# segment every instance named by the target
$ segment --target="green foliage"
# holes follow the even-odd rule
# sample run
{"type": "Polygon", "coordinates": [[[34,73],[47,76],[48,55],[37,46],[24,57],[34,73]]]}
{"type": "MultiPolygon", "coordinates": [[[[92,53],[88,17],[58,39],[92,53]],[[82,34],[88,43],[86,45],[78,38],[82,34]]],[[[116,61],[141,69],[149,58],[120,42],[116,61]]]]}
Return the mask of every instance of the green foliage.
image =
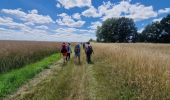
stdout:
{"type": "Polygon", "coordinates": [[[97,35],[96,35],[97,37],[97,41],[100,42],[127,42],[128,35],[129,36],[131,35],[135,37],[137,33],[137,29],[136,28],[133,20],[128,18],[123,17],[121,18],[114,18],[108,19],[105,21],[103,23],[101,27],[97,27],[97,32],[96,30],[97,35]]]}
{"type": "Polygon", "coordinates": [[[147,41],[145,42],[150,42],[159,43],[157,42],[162,43],[170,43],[170,14],[165,17],[159,22],[153,22],[153,23],[146,26],[142,33],[141,35],[140,33],[140,38],[139,36],[141,42],[147,41]]]}
{"type": "Polygon", "coordinates": [[[31,78],[44,69],[44,68],[48,68],[50,64],[51,64],[55,61],[60,59],[60,58],[59,54],[54,54],[49,57],[42,59],[42,60],[32,64],[24,66],[24,67],[19,69],[13,70],[10,72],[5,73],[1,74],[0,75],[0,97],[2,97],[6,95],[15,90],[29,79],[31,78]]]}

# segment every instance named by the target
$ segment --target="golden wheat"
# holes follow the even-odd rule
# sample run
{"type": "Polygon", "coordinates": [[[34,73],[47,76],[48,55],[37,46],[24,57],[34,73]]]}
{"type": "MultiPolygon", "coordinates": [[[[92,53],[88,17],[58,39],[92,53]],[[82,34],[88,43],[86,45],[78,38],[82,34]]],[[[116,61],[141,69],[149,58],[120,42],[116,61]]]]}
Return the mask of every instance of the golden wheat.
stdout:
{"type": "Polygon", "coordinates": [[[37,42],[15,41],[0,41],[0,72],[4,72],[9,70],[12,69],[21,67],[26,64],[34,62],[43,58],[44,57],[49,56],[51,54],[59,51],[59,43],[51,42],[37,42]]]}
{"type": "Polygon", "coordinates": [[[95,56],[94,54],[94,59],[96,63],[95,68],[98,69],[98,72],[100,76],[99,70],[100,68],[102,74],[101,75],[106,75],[105,79],[105,83],[106,81],[112,85],[116,85],[112,87],[114,88],[109,87],[105,90],[117,89],[117,90],[113,92],[118,92],[117,96],[113,95],[113,94],[109,96],[114,96],[111,98],[117,98],[117,99],[122,96],[125,96],[127,100],[129,95],[130,95],[136,99],[151,99],[155,100],[166,99],[170,99],[170,45],[166,44],[108,44],[100,43],[98,44],[93,44],[94,46],[95,56]],[[128,92],[126,94],[126,88],[128,92]],[[108,79],[106,74],[108,74],[108,79]]]}

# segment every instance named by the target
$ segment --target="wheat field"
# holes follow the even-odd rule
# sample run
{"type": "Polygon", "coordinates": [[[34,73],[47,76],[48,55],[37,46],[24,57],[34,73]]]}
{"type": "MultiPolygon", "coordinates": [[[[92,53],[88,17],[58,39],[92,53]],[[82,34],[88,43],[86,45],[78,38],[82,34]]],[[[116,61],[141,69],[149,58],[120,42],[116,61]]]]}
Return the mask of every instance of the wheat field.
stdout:
{"type": "Polygon", "coordinates": [[[40,42],[22,41],[0,41],[0,72],[4,72],[8,71],[12,69],[19,68],[27,64],[29,64],[41,59],[54,53],[56,53],[58,52],[60,47],[60,43],[50,42],[40,42]]]}
{"type": "Polygon", "coordinates": [[[94,44],[95,52],[94,58],[94,62],[96,62],[94,68],[96,72],[96,78],[101,87],[103,87],[98,90],[100,91],[98,95],[100,97],[108,100],[112,98],[119,99],[126,99],[130,98],[131,100],[133,99],[148,100],[159,100],[166,99],[166,100],[170,99],[170,45],[168,44],[114,44],[108,44],[100,43],[98,44],[94,44]]]}

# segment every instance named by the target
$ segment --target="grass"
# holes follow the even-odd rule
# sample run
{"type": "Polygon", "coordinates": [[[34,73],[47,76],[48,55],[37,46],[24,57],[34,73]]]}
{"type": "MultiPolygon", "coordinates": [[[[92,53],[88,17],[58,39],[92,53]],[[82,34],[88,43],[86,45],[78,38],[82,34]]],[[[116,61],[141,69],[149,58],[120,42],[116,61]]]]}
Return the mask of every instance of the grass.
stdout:
{"type": "Polygon", "coordinates": [[[38,62],[27,65],[22,68],[13,70],[9,72],[1,74],[0,75],[0,97],[3,97],[8,94],[17,89],[18,87],[27,82],[27,80],[32,78],[33,77],[38,73],[42,71],[44,68],[48,68],[50,64],[51,64],[60,59],[60,57],[58,53],[56,54],[54,54],[39,61],[38,62]]]}
{"type": "Polygon", "coordinates": [[[40,42],[22,41],[0,41],[0,73],[6,72],[12,70],[10,69],[15,69],[23,67],[23,66],[37,61],[42,59],[43,58],[55,53],[59,51],[60,46],[60,43],[50,42],[40,42]]]}
{"type": "Polygon", "coordinates": [[[96,44],[94,45],[95,51],[94,61],[96,62],[93,68],[95,72],[95,77],[97,81],[98,85],[98,89],[97,94],[98,100],[122,100],[126,99],[135,100],[169,100],[170,98],[170,54],[169,56],[170,50],[170,45],[156,44],[96,44]]]}
{"type": "MultiPolygon", "coordinates": [[[[87,64],[85,64],[85,58],[84,54],[83,54],[81,59],[82,61],[80,65],[78,64],[74,64],[74,61],[72,57],[71,61],[64,65],[60,64],[58,67],[62,67],[62,69],[58,71],[52,71],[53,75],[48,77],[48,79],[46,79],[36,86],[32,88],[30,92],[23,94],[20,95],[22,96],[18,96],[11,99],[15,100],[54,100],[82,100],[86,99],[89,100],[93,95],[89,94],[89,90],[91,94],[92,92],[93,94],[92,87],[88,86],[91,84],[89,84],[92,79],[88,78],[91,76],[88,73],[90,72],[91,68],[89,69],[87,64]]],[[[84,53],[84,52],[83,51],[81,52],[84,53]]],[[[58,69],[57,67],[55,68],[58,69]]]]}
{"type": "Polygon", "coordinates": [[[92,59],[95,64],[86,64],[85,59],[84,51],[82,51],[81,56],[82,63],[79,65],[73,64],[73,59],[67,64],[63,66],[57,66],[63,69],[57,71],[53,71],[51,76],[50,76],[39,84],[32,88],[31,88],[29,92],[20,95],[13,99],[14,100],[55,100],[53,99],[60,100],[170,100],[170,45],[166,44],[137,44],[139,43],[131,44],[127,44],[97,43],[93,43],[92,45],[94,49],[94,54],[92,59]]]}

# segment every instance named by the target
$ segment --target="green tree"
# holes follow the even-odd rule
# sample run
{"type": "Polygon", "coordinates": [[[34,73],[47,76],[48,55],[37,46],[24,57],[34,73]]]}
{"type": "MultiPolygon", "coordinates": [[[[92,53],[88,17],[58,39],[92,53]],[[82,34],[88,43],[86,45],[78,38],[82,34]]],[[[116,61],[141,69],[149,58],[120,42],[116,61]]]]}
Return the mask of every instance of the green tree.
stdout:
{"type": "Polygon", "coordinates": [[[161,38],[160,42],[169,43],[170,43],[170,14],[168,15],[162,19],[160,23],[161,23],[163,30],[162,35],[161,33],[161,38]]]}
{"type": "Polygon", "coordinates": [[[162,31],[162,27],[160,23],[159,22],[155,22],[146,26],[142,33],[142,36],[140,37],[144,38],[144,41],[151,42],[159,42],[160,38],[160,34],[162,31]]]}
{"type": "Polygon", "coordinates": [[[153,22],[153,23],[146,26],[142,33],[142,34],[139,35],[140,40],[141,42],[145,41],[150,42],[155,42],[153,43],[157,42],[166,43],[170,43],[170,14],[165,17],[159,22],[153,22]]]}
{"type": "Polygon", "coordinates": [[[101,27],[98,27],[96,33],[98,43],[99,42],[127,42],[127,37],[130,36],[130,35],[135,37],[137,33],[137,30],[134,23],[133,19],[122,17],[120,18],[112,18],[108,19],[105,21],[103,23],[101,27]]]}

